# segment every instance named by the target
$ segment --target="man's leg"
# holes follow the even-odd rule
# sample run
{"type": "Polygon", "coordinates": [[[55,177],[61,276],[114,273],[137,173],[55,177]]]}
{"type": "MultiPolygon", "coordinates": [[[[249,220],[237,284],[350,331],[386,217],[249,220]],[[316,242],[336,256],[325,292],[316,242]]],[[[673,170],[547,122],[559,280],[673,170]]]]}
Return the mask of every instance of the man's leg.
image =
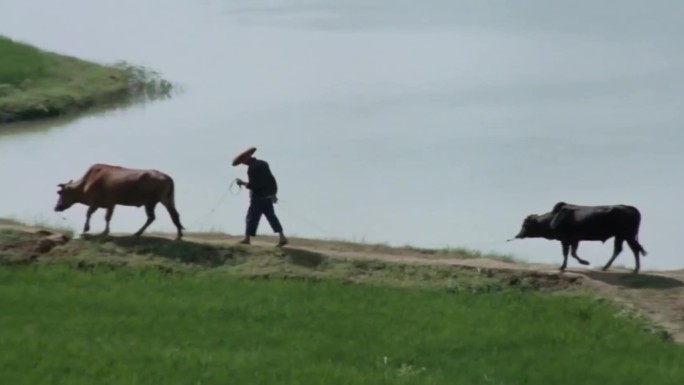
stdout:
{"type": "Polygon", "coordinates": [[[260,220],[261,215],[263,211],[263,204],[257,199],[250,199],[250,205],[247,212],[246,218],[245,237],[240,243],[245,244],[250,244],[250,236],[255,236],[260,220]]]}
{"type": "Polygon", "coordinates": [[[273,203],[271,199],[265,199],[263,207],[263,214],[267,219],[273,231],[279,234],[279,241],[278,246],[282,246],[288,243],[287,239],[284,235],[282,226],[279,219],[275,213],[273,203]]]}

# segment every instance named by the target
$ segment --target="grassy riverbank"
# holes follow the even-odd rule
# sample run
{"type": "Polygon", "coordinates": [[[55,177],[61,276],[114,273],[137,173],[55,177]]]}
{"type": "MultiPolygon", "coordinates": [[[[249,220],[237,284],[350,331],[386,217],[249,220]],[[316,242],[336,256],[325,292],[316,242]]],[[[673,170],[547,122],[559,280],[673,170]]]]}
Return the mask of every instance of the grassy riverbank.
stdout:
{"type": "Polygon", "coordinates": [[[122,64],[108,66],[50,52],[0,36],[0,124],[5,123],[59,116],[93,107],[122,101],[151,91],[163,94],[169,91],[170,85],[147,70],[122,64]]]}
{"type": "Polygon", "coordinates": [[[345,247],[341,244],[316,246],[318,251],[293,246],[283,249],[257,245],[245,246],[227,242],[222,237],[195,234],[180,242],[153,235],[138,239],[128,236],[71,238],[52,233],[18,228],[10,221],[0,231],[0,344],[0,383],[23,384],[43,382],[78,384],[138,384],[239,383],[353,384],[506,384],[513,383],[542,384],[600,383],[611,384],[680,384],[684,379],[684,347],[665,340],[662,333],[649,332],[651,326],[618,306],[590,295],[577,277],[523,270],[474,269],[438,263],[443,260],[470,261],[478,256],[454,254],[441,257],[426,253],[423,263],[402,262],[405,249],[383,250],[381,255],[395,257],[393,261],[362,257],[368,246],[345,247]]]}

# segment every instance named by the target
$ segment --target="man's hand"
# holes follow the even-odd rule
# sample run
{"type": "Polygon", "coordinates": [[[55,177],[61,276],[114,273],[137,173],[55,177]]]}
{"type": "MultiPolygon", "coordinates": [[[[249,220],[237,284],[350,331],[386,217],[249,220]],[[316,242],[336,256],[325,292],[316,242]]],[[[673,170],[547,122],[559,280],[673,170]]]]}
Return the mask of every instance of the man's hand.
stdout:
{"type": "Polygon", "coordinates": [[[247,183],[242,180],[238,178],[236,180],[236,184],[241,187],[246,185],[247,183]]]}

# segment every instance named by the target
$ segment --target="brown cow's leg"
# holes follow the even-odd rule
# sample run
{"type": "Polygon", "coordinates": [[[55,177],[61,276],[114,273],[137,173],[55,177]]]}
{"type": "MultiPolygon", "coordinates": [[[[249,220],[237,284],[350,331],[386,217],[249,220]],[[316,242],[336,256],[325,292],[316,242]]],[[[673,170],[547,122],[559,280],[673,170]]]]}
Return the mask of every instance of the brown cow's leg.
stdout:
{"type": "Polygon", "coordinates": [[[105,219],[105,228],[103,232],[101,234],[105,236],[108,235],[110,231],[110,222],[113,215],[114,210],[114,206],[113,206],[106,208],[105,219]]]}
{"type": "Polygon", "coordinates": [[[83,230],[83,234],[89,232],[90,228],[90,220],[92,215],[98,208],[95,206],[89,206],[86,213],[86,220],[84,224],[83,230]]]}
{"type": "Polygon", "coordinates": [[[622,244],[623,244],[624,239],[621,238],[616,236],[614,240],[614,252],[612,256],[605,266],[602,269],[602,271],[606,271],[612,264],[618,255],[622,252],[623,248],[622,244]]]}
{"type": "Polygon", "coordinates": [[[580,258],[577,253],[578,248],[579,244],[579,241],[574,241],[571,245],[571,253],[572,257],[576,259],[580,264],[585,265],[589,265],[589,262],[580,258]]]}
{"type": "Polygon", "coordinates": [[[183,235],[182,230],[184,229],[180,221],[179,214],[175,207],[171,203],[163,201],[162,202],[162,203],[166,208],[174,224],[177,229],[177,238],[175,239],[181,239],[183,235]]]}
{"type": "Polygon", "coordinates": [[[156,202],[154,203],[145,205],[145,210],[147,215],[147,219],[145,223],[134,235],[139,237],[156,218],[155,215],[155,208],[157,203],[156,202]]]}

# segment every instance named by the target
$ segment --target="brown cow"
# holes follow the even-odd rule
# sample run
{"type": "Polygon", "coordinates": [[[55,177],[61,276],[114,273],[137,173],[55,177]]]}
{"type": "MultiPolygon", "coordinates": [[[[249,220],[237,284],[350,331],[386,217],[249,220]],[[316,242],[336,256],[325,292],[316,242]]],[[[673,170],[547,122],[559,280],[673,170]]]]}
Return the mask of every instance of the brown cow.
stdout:
{"type": "Polygon", "coordinates": [[[141,207],[145,206],[147,221],[134,235],[139,237],[155,219],[155,206],[160,202],[166,207],[177,230],[177,239],[181,239],[183,227],[180,222],[179,214],[175,208],[174,195],[174,183],[172,178],[166,174],[156,170],[131,169],[107,164],[93,164],[78,181],[71,180],[66,183],[60,183],[58,192],[59,198],[53,210],[60,212],[67,210],[76,202],[88,206],[83,232],[87,233],[90,228],[90,217],[99,207],[107,210],[105,215],[106,225],[102,235],[107,235],[109,231],[109,225],[116,205],[141,207]]]}

